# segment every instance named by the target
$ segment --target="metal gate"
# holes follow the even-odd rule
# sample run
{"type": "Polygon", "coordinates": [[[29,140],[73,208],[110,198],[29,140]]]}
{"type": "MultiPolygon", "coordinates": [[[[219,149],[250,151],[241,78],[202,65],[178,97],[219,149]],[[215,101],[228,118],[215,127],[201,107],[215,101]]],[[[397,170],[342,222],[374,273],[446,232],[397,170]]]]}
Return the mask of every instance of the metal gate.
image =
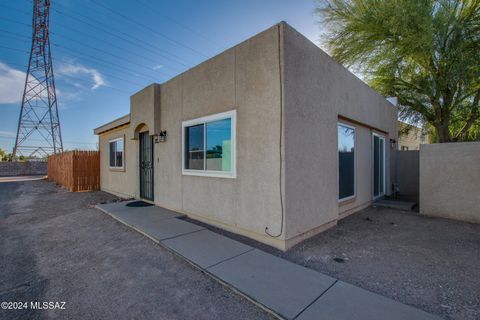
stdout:
{"type": "Polygon", "coordinates": [[[153,138],[149,136],[149,131],[140,133],[140,148],[139,152],[140,158],[139,165],[140,163],[140,197],[147,200],[154,201],[154,192],[153,194],[154,182],[153,180],[154,176],[154,171],[153,148],[153,138]]]}

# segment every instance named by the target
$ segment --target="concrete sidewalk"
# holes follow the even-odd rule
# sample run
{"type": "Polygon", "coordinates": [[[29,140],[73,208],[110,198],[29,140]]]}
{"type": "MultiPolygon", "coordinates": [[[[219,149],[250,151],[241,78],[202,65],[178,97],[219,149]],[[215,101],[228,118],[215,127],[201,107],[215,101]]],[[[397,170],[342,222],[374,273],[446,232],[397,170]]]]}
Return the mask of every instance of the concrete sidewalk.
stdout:
{"type": "Polygon", "coordinates": [[[236,291],[263,308],[282,318],[291,319],[331,319],[382,320],[386,319],[397,320],[423,320],[439,318],[425,312],[343,282],[315,271],[287,261],[180,219],[180,214],[156,206],[144,207],[126,207],[127,202],[96,205],[96,207],[121,222],[135,229],[164,247],[181,256],[195,266],[236,291]]]}
{"type": "Polygon", "coordinates": [[[0,183],[7,182],[17,182],[28,181],[41,180],[46,178],[46,176],[44,175],[35,175],[31,176],[0,176],[0,183]]]}

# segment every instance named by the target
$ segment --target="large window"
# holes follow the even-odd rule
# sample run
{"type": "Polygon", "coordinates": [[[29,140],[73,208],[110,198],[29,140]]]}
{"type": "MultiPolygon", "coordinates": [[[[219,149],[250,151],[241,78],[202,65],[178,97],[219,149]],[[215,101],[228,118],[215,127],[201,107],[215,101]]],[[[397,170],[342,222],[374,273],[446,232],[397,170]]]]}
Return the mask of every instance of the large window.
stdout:
{"type": "Polygon", "coordinates": [[[124,158],[124,139],[122,138],[117,138],[119,139],[110,140],[109,143],[109,163],[111,168],[123,168],[124,158]]]}
{"type": "Polygon", "coordinates": [[[338,159],[339,163],[338,170],[339,192],[339,200],[344,200],[355,196],[355,129],[354,127],[339,123],[338,126],[338,159]]]}
{"type": "Polygon", "coordinates": [[[183,174],[225,177],[235,177],[235,127],[236,115],[235,110],[201,118],[183,122],[182,124],[183,136],[183,174]]]}

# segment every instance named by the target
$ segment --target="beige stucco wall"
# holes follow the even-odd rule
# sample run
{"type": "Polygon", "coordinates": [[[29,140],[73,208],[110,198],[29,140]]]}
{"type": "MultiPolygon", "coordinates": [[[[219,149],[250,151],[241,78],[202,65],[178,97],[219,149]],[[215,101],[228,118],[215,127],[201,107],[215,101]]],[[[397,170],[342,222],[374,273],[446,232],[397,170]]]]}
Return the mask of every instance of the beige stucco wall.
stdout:
{"type": "Polygon", "coordinates": [[[138,140],[138,133],[140,129],[146,126],[151,134],[158,133],[160,130],[161,121],[160,123],[161,116],[160,111],[160,102],[161,86],[158,84],[152,84],[144,88],[130,97],[130,135],[138,140]]]}
{"type": "Polygon", "coordinates": [[[425,215],[449,218],[453,219],[480,223],[480,194],[479,190],[480,180],[480,142],[469,142],[465,143],[449,143],[425,145],[421,145],[420,150],[420,213],[425,215]]]}
{"type": "Polygon", "coordinates": [[[123,127],[108,131],[99,135],[100,167],[100,184],[101,190],[112,193],[124,198],[136,197],[138,188],[137,179],[135,179],[138,169],[138,151],[137,153],[138,146],[135,141],[131,139],[129,125],[121,126],[123,127]],[[124,169],[113,169],[109,167],[109,141],[123,137],[125,140],[124,149],[124,169]]]}
{"type": "Polygon", "coordinates": [[[284,63],[285,137],[285,163],[286,227],[287,237],[292,239],[321,225],[331,226],[331,222],[339,219],[342,213],[350,213],[369,205],[372,199],[372,173],[371,169],[372,157],[372,132],[376,129],[386,132],[386,167],[390,169],[387,173],[386,189],[390,193],[391,177],[393,173],[391,162],[391,150],[389,139],[397,139],[397,111],[395,107],[303,36],[287,25],[284,25],[284,63]],[[356,185],[357,195],[355,199],[341,205],[338,202],[338,193],[337,124],[339,116],[354,120],[353,124],[356,128],[357,139],[356,146],[356,185]]]}
{"type": "Polygon", "coordinates": [[[266,236],[265,227],[272,228],[275,233],[279,228],[280,214],[280,117],[280,94],[278,25],[277,25],[172,79],[161,86],[161,130],[168,130],[167,142],[155,144],[155,204],[182,212],[201,220],[279,247],[283,246],[280,240],[266,236]],[[181,150],[181,122],[230,110],[237,110],[237,179],[182,175],[181,150]]]}

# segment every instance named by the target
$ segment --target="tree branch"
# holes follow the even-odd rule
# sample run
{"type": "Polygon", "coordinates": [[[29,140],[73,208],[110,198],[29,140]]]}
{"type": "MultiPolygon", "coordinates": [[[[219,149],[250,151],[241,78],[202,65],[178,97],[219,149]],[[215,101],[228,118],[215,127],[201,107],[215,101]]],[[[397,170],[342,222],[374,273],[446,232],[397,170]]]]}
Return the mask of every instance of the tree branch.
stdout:
{"type": "Polygon", "coordinates": [[[480,89],[477,91],[473,101],[472,108],[465,124],[455,137],[456,139],[460,139],[464,140],[466,137],[469,130],[478,118],[479,116],[479,111],[480,93],[480,89]]]}

